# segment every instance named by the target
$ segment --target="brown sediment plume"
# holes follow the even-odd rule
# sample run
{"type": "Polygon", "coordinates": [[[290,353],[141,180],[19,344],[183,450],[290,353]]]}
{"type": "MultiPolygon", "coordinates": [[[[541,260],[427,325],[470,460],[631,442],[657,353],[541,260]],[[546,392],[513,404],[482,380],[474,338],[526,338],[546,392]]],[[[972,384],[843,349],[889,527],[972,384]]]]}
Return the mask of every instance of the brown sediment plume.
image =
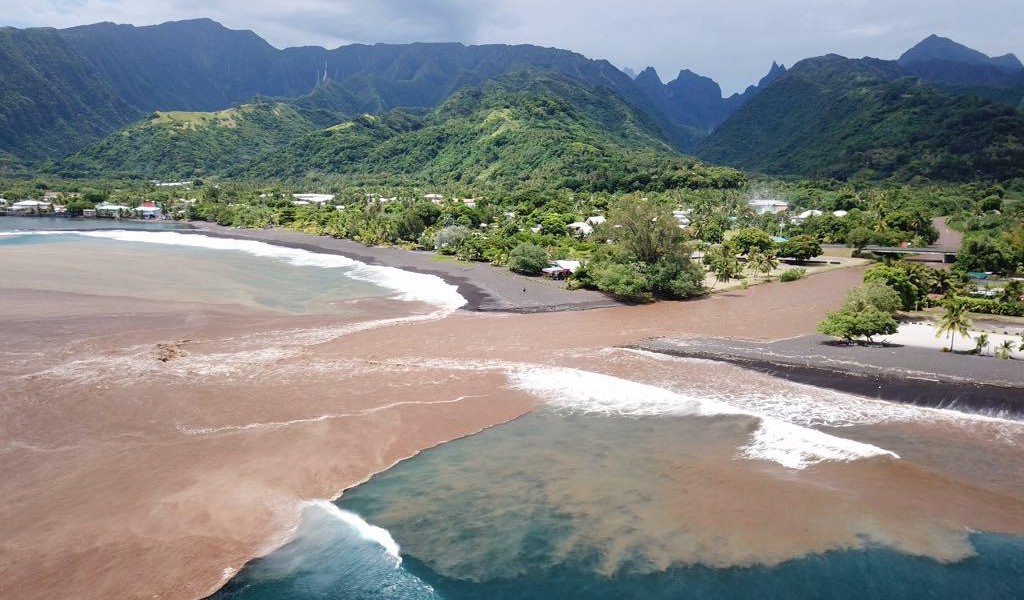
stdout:
{"type": "MultiPolygon", "coordinates": [[[[385,300],[364,303],[354,317],[286,315],[252,307],[188,301],[164,290],[155,304],[84,287],[71,295],[0,276],[0,378],[0,497],[4,497],[4,518],[0,523],[0,596],[16,598],[193,598],[213,591],[232,569],[286,541],[299,516],[302,500],[331,497],[423,449],[518,417],[536,407],[538,399],[507,386],[507,364],[564,366],[658,379],[659,366],[626,367],[601,353],[608,347],[663,335],[717,335],[772,340],[807,333],[862,275],[857,269],[831,272],[793,283],[761,286],[700,301],[531,315],[461,313],[438,321],[396,322],[412,305],[385,300]],[[358,330],[368,320],[390,322],[391,326],[358,330]],[[185,352],[171,340],[191,340],[185,352]]],[[[963,510],[950,516],[996,530],[1019,531],[1019,524],[971,490],[956,497],[963,510]]],[[[718,479],[720,493],[735,493],[746,485],[743,473],[759,463],[728,462],[736,477],[718,479]]],[[[928,543],[912,544],[897,530],[892,539],[929,553],[928,543]]],[[[795,475],[822,484],[834,471],[795,475]]],[[[879,492],[900,475],[888,474],[872,483],[879,492]]],[[[807,550],[826,546],[824,533],[817,543],[794,537],[807,550]]],[[[669,379],[684,383],[689,371],[677,366],[669,379]]],[[[853,479],[870,466],[842,466],[853,479]]],[[[920,498],[913,509],[928,512],[929,500],[920,498]]],[[[907,490],[935,489],[928,480],[907,490]]],[[[774,465],[775,479],[793,476],[774,465]]]]}

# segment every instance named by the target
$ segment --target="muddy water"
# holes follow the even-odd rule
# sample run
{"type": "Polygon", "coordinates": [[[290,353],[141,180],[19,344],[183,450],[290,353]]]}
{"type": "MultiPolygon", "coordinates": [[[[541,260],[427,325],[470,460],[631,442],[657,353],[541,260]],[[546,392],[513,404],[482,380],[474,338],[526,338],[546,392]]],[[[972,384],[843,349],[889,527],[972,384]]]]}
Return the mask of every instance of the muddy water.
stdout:
{"type": "MultiPolygon", "coordinates": [[[[26,269],[0,282],[1,377],[0,493],[5,499],[5,518],[0,525],[0,595],[7,597],[194,597],[211,592],[248,559],[271,551],[291,537],[309,500],[329,498],[419,451],[544,407],[540,413],[468,440],[470,451],[451,445],[477,476],[456,478],[446,457],[433,477],[411,478],[420,502],[395,502],[374,516],[396,525],[479,492],[488,511],[513,515],[532,508],[521,499],[541,493],[539,512],[573,516],[561,555],[603,549],[594,571],[648,573],[687,561],[712,566],[771,564],[815,550],[856,548],[875,541],[908,553],[952,561],[973,551],[964,529],[1021,533],[1020,430],[1017,425],[900,408],[781,382],[727,366],[609,350],[612,346],[658,335],[713,334],[765,340],[806,333],[861,275],[841,270],[785,285],[762,286],[697,302],[529,316],[456,314],[442,319],[408,321],[435,307],[372,294],[333,312],[317,305],[264,302],[251,293],[209,294],[200,281],[178,280],[195,294],[153,298],[136,278],[160,279],[139,262],[125,261],[117,285],[103,286],[104,268],[95,269],[95,284],[78,275],[72,294],[54,289],[60,273],[26,269]]],[[[476,552],[493,552],[495,537],[473,537],[481,545],[462,554],[437,550],[462,528],[396,533],[421,562],[445,576],[482,578],[516,571],[516,563],[496,560],[485,573],[465,570],[476,552]]],[[[48,266],[76,259],[48,246],[48,266]]],[[[163,254],[162,270],[173,271],[174,263],[163,254]]]]}

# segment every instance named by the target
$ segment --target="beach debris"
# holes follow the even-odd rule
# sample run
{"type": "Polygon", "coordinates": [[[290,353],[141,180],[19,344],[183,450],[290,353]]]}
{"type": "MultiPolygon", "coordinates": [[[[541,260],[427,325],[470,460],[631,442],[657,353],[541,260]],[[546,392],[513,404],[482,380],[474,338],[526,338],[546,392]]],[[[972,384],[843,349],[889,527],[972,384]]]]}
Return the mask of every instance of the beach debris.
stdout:
{"type": "Polygon", "coordinates": [[[182,341],[159,343],[155,345],[154,353],[155,357],[159,362],[166,363],[186,357],[189,354],[181,347],[193,340],[180,340],[182,341]]]}

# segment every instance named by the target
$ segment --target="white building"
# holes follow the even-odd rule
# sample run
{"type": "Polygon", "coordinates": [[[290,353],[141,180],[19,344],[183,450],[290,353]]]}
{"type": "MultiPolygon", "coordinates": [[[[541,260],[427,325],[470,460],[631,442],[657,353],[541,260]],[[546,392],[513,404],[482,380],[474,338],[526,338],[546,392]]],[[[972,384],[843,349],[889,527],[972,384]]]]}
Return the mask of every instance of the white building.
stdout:
{"type": "Polygon", "coordinates": [[[812,209],[810,210],[806,210],[800,213],[791,219],[792,223],[798,225],[810,218],[823,216],[823,212],[819,210],[812,209]]]}
{"type": "Polygon", "coordinates": [[[14,203],[11,208],[16,212],[28,214],[36,214],[50,211],[52,207],[51,203],[35,200],[23,200],[14,203]]]}
{"type": "Polygon", "coordinates": [[[95,206],[96,216],[99,217],[114,217],[119,218],[122,214],[126,214],[132,211],[130,207],[124,205],[114,204],[105,202],[95,206]]]}
{"type": "Polygon", "coordinates": [[[778,214],[788,210],[788,203],[776,200],[764,199],[753,199],[748,202],[751,208],[757,215],[770,214],[778,214]]]}
{"type": "Polygon", "coordinates": [[[162,209],[155,203],[147,200],[133,210],[144,219],[155,219],[162,216],[162,209]]]}
{"type": "Polygon", "coordinates": [[[568,225],[567,226],[568,231],[572,234],[581,237],[589,236],[593,231],[593,227],[587,223],[583,222],[575,222],[568,225]]]}
{"type": "Polygon", "coordinates": [[[332,194],[300,193],[302,194],[292,194],[292,197],[296,200],[303,201],[307,203],[322,204],[333,202],[336,196],[332,194]]]}
{"type": "Polygon", "coordinates": [[[434,193],[431,193],[424,195],[425,199],[430,201],[435,204],[439,204],[443,203],[444,199],[443,195],[434,193]]]}

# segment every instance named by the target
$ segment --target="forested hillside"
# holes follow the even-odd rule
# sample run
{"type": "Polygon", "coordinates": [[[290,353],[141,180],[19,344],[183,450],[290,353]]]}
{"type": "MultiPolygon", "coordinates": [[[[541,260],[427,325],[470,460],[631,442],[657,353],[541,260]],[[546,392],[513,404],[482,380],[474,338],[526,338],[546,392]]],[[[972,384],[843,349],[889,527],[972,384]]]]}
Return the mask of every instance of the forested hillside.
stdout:
{"type": "Polygon", "coordinates": [[[965,181],[975,179],[1003,179],[1024,176],[1024,114],[1009,107],[971,96],[950,94],[908,75],[897,63],[868,59],[852,60],[834,55],[800,62],[742,108],[704,142],[698,155],[705,159],[759,172],[819,177],[921,179],[944,181],[965,181]]]}
{"type": "Polygon", "coordinates": [[[176,179],[203,176],[252,160],[265,153],[283,147],[297,138],[316,129],[315,125],[289,104],[264,101],[212,113],[190,112],[155,112],[145,119],[115,133],[60,162],[54,169],[60,175],[67,177],[130,177],[176,179]]]}

